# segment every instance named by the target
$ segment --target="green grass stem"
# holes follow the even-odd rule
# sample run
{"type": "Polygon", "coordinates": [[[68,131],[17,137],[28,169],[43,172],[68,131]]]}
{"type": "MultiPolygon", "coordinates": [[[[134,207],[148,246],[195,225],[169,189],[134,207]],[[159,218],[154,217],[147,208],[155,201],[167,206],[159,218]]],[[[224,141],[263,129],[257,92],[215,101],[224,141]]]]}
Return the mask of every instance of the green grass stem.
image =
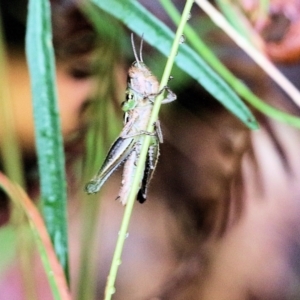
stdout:
{"type": "MultiPolygon", "coordinates": [[[[150,136],[145,135],[137,165],[136,174],[134,175],[132,187],[127,200],[127,204],[125,210],[113,258],[110,271],[107,282],[105,293],[105,300],[110,300],[115,291],[115,282],[119,266],[121,262],[121,256],[125,240],[128,235],[128,229],[131,216],[139,187],[140,180],[143,172],[147,153],[150,143],[150,136]]],[[[185,24],[186,24],[192,6],[195,0],[187,0],[182,15],[173,43],[160,84],[160,89],[167,85],[176,56],[177,55],[181,37],[182,37],[185,24]]],[[[148,124],[147,131],[153,132],[153,125],[157,119],[163,95],[157,97],[153,107],[152,113],[148,124]]]]}

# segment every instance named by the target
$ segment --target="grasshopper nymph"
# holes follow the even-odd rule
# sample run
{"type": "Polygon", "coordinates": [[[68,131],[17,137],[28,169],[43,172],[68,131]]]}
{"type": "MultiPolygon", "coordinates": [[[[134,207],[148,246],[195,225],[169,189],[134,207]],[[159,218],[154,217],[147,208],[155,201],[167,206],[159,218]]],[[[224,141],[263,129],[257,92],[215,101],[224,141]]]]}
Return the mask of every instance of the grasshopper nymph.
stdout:
{"type": "Polygon", "coordinates": [[[167,96],[161,103],[167,103],[176,100],[176,96],[167,86],[159,91],[159,83],[157,79],[143,62],[142,51],[143,39],[141,40],[139,58],[136,51],[132,33],[131,39],[135,60],[128,72],[128,76],[126,93],[126,99],[122,104],[122,109],[124,112],[124,126],[119,136],[111,147],[107,155],[101,168],[91,181],[88,182],[85,188],[86,192],[90,194],[98,192],[102,186],[112,173],[123,163],[125,163],[122,178],[122,185],[118,197],[122,204],[125,205],[127,197],[132,185],[133,174],[136,168],[136,161],[140,154],[142,139],[143,135],[151,135],[151,142],[148,150],[143,177],[140,183],[140,188],[137,196],[137,200],[142,203],[146,200],[147,188],[155,169],[159,154],[159,143],[163,141],[159,121],[154,124],[154,132],[147,132],[147,127],[156,96],[167,90],[167,96]]]}

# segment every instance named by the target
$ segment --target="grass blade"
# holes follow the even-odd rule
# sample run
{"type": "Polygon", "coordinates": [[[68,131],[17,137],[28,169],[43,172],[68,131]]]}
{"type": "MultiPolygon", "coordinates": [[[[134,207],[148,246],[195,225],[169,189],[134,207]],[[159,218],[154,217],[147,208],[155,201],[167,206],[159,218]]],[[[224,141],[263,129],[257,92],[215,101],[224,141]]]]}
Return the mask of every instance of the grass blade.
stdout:
{"type": "Polygon", "coordinates": [[[52,42],[52,35],[50,5],[48,0],[30,0],[28,14],[26,38],[26,53],[30,71],[33,102],[36,141],[41,189],[41,197],[43,213],[46,225],[58,258],[64,269],[67,281],[69,277],[68,264],[68,246],[66,208],[66,184],[64,164],[65,164],[61,131],[57,100],[57,94],[55,86],[55,71],[54,54],[52,42]]]}

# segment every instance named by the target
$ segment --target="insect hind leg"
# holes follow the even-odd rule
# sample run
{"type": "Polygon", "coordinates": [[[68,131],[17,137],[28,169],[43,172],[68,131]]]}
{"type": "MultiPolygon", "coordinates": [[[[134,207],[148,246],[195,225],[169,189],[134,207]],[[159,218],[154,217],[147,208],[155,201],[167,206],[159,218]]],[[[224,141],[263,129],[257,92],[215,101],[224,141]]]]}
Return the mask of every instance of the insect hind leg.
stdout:
{"type": "Polygon", "coordinates": [[[159,144],[157,143],[151,145],[148,150],[145,167],[144,172],[144,174],[141,182],[141,186],[137,195],[137,201],[141,203],[143,203],[146,201],[148,188],[150,182],[152,177],[155,170],[159,155],[159,144]]]}
{"type": "Polygon", "coordinates": [[[158,139],[160,143],[163,143],[163,136],[160,124],[160,122],[158,119],[154,124],[155,132],[158,139]]]}

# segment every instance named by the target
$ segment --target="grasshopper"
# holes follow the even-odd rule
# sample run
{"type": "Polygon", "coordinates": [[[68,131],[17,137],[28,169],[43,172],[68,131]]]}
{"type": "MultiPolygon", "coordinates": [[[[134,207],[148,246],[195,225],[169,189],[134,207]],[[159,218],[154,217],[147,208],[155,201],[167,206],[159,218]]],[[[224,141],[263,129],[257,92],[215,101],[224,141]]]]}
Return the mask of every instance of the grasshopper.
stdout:
{"type": "Polygon", "coordinates": [[[143,176],[140,183],[140,188],[136,199],[141,203],[145,202],[147,195],[148,186],[154,172],[159,156],[159,145],[163,140],[159,121],[156,121],[154,125],[154,132],[147,132],[147,127],[152,110],[153,104],[157,96],[167,90],[167,96],[161,103],[168,103],[176,100],[176,96],[167,86],[159,91],[159,83],[157,79],[151,72],[149,68],[144,64],[142,54],[143,36],[141,40],[139,58],[137,54],[132,33],[131,38],[132,47],[135,59],[128,72],[126,95],[126,99],[122,104],[122,109],[124,113],[124,118],[123,120],[124,126],[119,136],[112,145],[106,157],[102,166],[98,172],[86,185],[85,190],[88,194],[97,193],[109,177],[121,164],[125,163],[122,178],[122,184],[117,198],[124,206],[131,187],[137,163],[136,162],[140,154],[141,146],[144,135],[151,135],[151,140],[146,159],[143,176]]]}

